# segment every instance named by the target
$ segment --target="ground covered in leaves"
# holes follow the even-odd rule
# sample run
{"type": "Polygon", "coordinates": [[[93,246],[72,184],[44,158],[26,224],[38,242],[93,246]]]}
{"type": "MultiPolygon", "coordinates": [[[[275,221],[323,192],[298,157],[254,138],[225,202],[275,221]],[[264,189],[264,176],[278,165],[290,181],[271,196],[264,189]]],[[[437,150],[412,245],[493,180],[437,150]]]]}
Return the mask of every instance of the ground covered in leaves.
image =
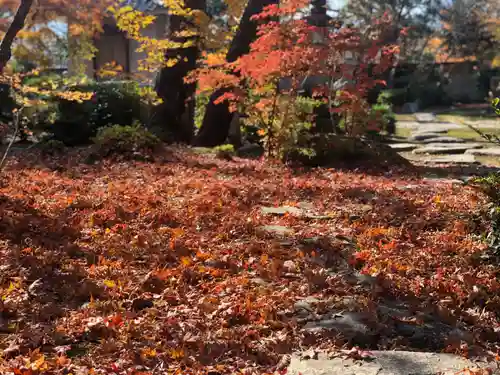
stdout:
{"type": "Polygon", "coordinates": [[[299,171],[263,162],[238,159],[230,161],[179,151],[156,163],[106,161],[87,166],[77,155],[48,160],[33,155],[13,158],[0,184],[0,374],[165,374],[169,373],[262,374],[282,369],[285,354],[319,347],[333,352],[355,346],[363,348],[445,351],[471,355],[496,355],[500,336],[500,288],[497,265],[486,259],[481,233],[487,229],[480,213],[484,201],[475,191],[454,181],[433,180],[392,173],[373,175],[329,169],[299,171]]]}

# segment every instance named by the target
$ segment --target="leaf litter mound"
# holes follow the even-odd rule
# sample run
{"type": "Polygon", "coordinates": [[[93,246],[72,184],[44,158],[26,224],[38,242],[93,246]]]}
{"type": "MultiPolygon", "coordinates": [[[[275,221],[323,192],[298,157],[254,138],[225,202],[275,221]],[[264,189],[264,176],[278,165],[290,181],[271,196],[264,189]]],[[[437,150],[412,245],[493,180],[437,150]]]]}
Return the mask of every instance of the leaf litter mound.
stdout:
{"type": "Polygon", "coordinates": [[[480,236],[486,227],[479,213],[484,202],[474,191],[461,185],[389,173],[377,176],[327,169],[296,171],[282,165],[237,159],[230,161],[178,151],[175,158],[154,163],[104,161],[93,165],[82,164],[80,154],[42,161],[35,155],[14,157],[0,186],[0,345],[0,374],[196,374],[273,373],[292,351],[319,348],[335,352],[353,348],[445,351],[467,355],[496,355],[499,341],[500,287],[497,276],[498,267],[482,260],[485,248],[480,236]]]}

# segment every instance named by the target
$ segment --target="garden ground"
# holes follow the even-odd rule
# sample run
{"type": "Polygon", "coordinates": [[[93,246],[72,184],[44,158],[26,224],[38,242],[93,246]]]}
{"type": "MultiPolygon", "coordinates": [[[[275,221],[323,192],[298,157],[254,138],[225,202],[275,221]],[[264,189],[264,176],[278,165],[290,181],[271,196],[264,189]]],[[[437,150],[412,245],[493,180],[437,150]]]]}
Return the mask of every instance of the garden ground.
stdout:
{"type": "Polygon", "coordinates": [[[488,168],[477,166],[451,168],[423,167],[416,171],[344,171],[333,169],[293,170],[282,165],[235,158],[229,161],[176,149],[154,163],[103,161],[92,165],[84,164],[84,150],[72,150],[68,155],[46,159],[35,152],[21,153],[11,159],[0,186],[0,328],[0,373],[146,374],[187,373],[207,370],[214,374],[233,374],[238,370],[262,374],[272,372],[287,354],[312,348],[338,353],[342,348],[391,349],[445,352],[496,359],[500,342],[500,287],[496,258],[487,254],[482,236],[486,229],[481,210],[485,199],[455,178],[471,173],[486,172],[488,168]]]}

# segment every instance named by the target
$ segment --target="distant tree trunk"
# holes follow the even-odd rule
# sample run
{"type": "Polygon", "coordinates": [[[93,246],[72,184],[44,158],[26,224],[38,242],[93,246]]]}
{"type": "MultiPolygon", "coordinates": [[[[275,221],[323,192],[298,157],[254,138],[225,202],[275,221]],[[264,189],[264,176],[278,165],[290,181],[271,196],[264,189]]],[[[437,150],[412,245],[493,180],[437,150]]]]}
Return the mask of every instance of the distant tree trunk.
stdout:
{"type": "MultiPolygon", "coordinates": [[[[196,68],[196,62],[199,55],[199,50],[197,46],[186,48],[181,48],[177,50],[168,50],[164,59],[178,59],[178,61],[173,67],[165,67],[160,71],[156,86],[156,92],[163,101],[163,103],[157,107],[150,125],[151,128],[159,131],[164,137],[173,142],[190,143],[192,139],[194,130],[194,113],[195,105],[193,96],[195,92],[195,84],[186,84],[184,80],[188,73],[196,68]]],[[[184,30],[187,22],[186,18],[175,15],[170,16],[170,30],[172,40],[179,42],[186,42],[187,39],[174,35],[178,32],[184,30]]],[[[192,9],[205,11],[206,0],[186,0],[186,7],[192,9]]]]}
{"type": "MultiPolygon", "coordinates": [[[[226,92],[230,90],[226,88],[215,91],[210,98],[200,130],[194,141],[194,146],[205,147],[214,147],[224,143],[228,136],[233,116],[229,109],[228,103],[224,102],[216,105],[215,101],[226,92]]],[[[251,20],[252,16],[261,13],[266,6],[279,3],[279,0],[249,0],[240,23],[239,28],[231,44],[225,59],[229,62],[234,62],[241,56],[250,52],[250,44],[256,39],[258,26],[256,21],[251,20]]]]}
{"type": "Polygon", "coordinates": [[[0,45],[0,74],[2,73],[5,67],[10,59],[12,55],[12,45],[17,35],[23,28],[25,24],[26,19],[31,9],[34,0],[22,0],[12,22],[9,27],[0,45]]]}

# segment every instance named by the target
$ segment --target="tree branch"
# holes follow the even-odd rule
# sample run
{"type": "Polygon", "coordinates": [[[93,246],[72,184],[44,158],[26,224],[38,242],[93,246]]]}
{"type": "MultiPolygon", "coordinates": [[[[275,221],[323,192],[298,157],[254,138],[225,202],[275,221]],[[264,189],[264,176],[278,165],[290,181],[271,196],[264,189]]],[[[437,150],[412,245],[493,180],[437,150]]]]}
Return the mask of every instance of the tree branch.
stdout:
{"type": "Polygon", "coordinates": [[[6,65],[10,59],[12,55],[12,45],[18,33],[24,28],[25,22],[33,3],[33,0],[21,0],[21,3],[15,15],[13,20],[8,29],[0,45],[0,74],[2,73],[6,65]]]}

